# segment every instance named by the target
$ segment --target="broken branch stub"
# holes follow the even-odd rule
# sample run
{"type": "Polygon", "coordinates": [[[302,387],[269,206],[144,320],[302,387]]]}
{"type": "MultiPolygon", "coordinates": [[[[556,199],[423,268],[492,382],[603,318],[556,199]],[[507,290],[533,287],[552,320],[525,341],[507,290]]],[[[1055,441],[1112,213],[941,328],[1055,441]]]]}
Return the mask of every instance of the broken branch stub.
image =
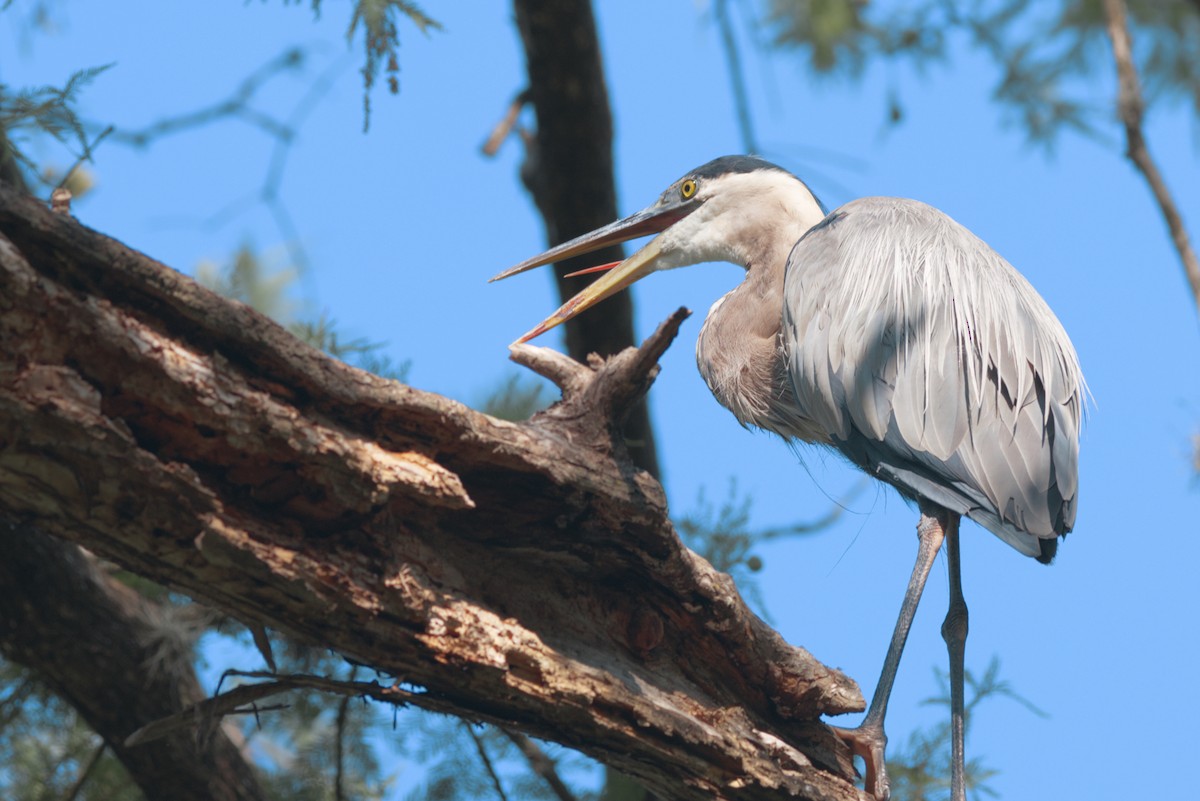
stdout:
{"type": "Polygon", "coordinates": [[[534,416],[533,424],[549,428],[560,427],[572,437],[576,445],[612,452],[623,461],[628,460],[619,432],[630,410],[647,392],[660,370],[658,360],[677,335],[681,325],[692,313],[681,307],[665,321],[637,348],[630,347],[610,357],[590,356],[588,366],[550,348],[519,344],[510,345],[510,358],[553,382],[561,391],[563,400],[534,416]]]}

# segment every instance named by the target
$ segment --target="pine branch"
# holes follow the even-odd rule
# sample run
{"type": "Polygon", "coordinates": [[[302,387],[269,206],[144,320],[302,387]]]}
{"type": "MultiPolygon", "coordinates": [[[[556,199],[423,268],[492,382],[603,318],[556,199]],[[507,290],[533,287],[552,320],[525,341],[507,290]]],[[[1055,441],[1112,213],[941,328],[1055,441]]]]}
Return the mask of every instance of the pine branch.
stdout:
{"type": "Polygon", "coordinates": [[[1137,71],[1133,58],[1125,0],[1104,0],[1107,30],[1111,42],[1119,80],[1117,104],[1118,114],[1124,126],[1127,140],[1127,156],[1142,174],[1154,196],[1183,266],[1198,312],[1200,312],[1200,262],[1192,245],[1183,219],[1162,175],[1150,154],[1143,130],[1144,103],[1137,71]]]}

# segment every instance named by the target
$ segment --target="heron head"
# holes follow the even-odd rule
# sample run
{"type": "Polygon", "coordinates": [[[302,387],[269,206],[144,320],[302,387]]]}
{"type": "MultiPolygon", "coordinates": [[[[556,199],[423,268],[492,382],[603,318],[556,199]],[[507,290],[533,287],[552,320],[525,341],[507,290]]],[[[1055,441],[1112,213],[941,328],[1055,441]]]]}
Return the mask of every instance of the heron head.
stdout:
{"type": "MultiPolygon", "coordinates": [[[[789,210],[776,196],[778,188],[801,186],[815,209],[820,207],[801,181],[781,168],[754,156],[725,156],[691,171],[670,185],[653,204],[625,218],[558,245],[491,278],[494,282],[536,267],[651,234],[658,234],[626,260],[573,273],[573,275],[605,271],[604,275],[573,297],[543,322],[516,341],[525,342],[566,321],[652,272],[710,261],[727,261],[747,265],[747,252],[759,238],[770,235],[774,216],[789,210]]],[[[820,220],[820,213],[798,233],[820,220]]]]}

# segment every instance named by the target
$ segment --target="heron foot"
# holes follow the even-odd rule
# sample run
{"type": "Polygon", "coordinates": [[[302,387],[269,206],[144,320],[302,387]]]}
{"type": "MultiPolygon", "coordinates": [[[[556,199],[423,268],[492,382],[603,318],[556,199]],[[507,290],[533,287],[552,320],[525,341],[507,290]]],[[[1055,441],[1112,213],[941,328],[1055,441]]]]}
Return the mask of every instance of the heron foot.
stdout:
{"type": "Polygon", "coordinates": [[[866,791],[878,801],[889,801],[890,789],[885,760],[885,753],[887,738],[882,726],[865,722],[856,728],[831,727],[834,732],[851,750],[854,754],[863,758],[866,770],[864,780],[866,791]]]}

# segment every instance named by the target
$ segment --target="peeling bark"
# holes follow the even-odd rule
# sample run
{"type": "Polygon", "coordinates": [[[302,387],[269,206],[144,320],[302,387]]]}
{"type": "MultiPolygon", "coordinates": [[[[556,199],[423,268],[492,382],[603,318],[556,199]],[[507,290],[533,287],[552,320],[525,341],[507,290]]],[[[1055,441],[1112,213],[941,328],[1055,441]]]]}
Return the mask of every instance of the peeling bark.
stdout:
{"type": "Polygon", "coordinates": [[[311,349],[247,307],[213,295],[178,273],[0,186],[0,513],[71,541],[252,624],[274,627],[397,678],[414,704],[496,724],[576,747],[673,798],[857,798],[849,754],[819,717],[864,707],[854,682],[785,641],[748,610],[729,579],[683,547],[672,528],[660,485],[632,465],[617,423],[654,379],[656,360],[683,320],[679,313],[641,347],[585,366],[543,349],[524,347],[513,355],[563,385],[565,400],[526,423],[501,422],[444,398],[358,371],[311,349]]]}

